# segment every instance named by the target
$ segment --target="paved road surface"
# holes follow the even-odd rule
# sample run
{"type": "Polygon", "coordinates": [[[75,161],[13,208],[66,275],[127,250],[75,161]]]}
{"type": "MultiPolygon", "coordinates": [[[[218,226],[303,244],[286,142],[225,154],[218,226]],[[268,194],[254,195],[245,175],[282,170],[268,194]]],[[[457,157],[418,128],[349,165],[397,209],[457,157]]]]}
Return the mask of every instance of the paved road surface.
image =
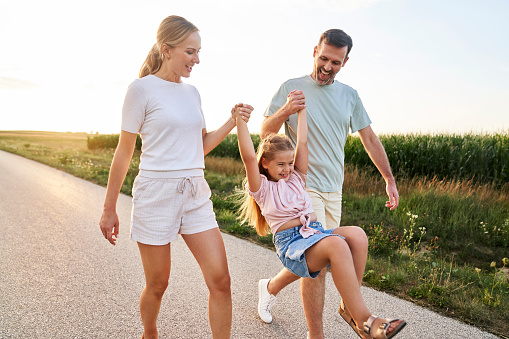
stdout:
{"type": "MultiPolygon", "coordinates": [[[[130,197],[121,195],[118,204],[121,227],[119,244],[113,248],[103,237],[98,227],[105,192],[104,188],[24,158],[0,150],[0,338],[141,338],[142,329],[138,308],[139,295],[144,285],[144,276],[136,244],[129,240],[130,197]]],[[[260,322],[256,312],[258,279],[276,274],[282,267],[274,252],[225,234],[224,238],[232,278],[233,314],[232,338],[305,338],[307,331],[299,294],[299,285],[295,283],[281,292],[273,309],[274,321],[270,325],[260,322]]],[[[207,317],[207,291],[197,264],[180,237],[173,245],[172,269],[169,288],[164,297],[159,318],[160,338],[211,338],[207,317]]],[[[364,287],[363,292],[369,308],[376,314],[392,317],[398,316],[407,320],[408,326],[397,338],[497,338],[475,328],[441,316],[410,303],[364,287]]],[[[327,284],[325,324],[327,338],[358,338],[337,313],[340,298],[329,274],[327,284]]]]}

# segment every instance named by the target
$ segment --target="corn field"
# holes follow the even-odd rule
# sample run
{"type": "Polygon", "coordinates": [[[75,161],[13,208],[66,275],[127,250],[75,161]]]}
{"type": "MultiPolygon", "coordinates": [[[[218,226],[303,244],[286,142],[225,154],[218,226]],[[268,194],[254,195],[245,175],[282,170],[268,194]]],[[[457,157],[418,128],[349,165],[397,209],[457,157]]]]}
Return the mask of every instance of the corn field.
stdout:
{"type": "MultiPolygon", "coordinates": [[[[509,164],[509,133],[478,135],[474,134],[460,135],[449,134],[435,135],[410,134],[402,135],[383,135],[379,137],[385,149],[394,174],[399,177],[409,178],[420,177],[437,177],[438,179],[469,180],[479,183],[490,183],[501,188],[509,182],[508,168],[509,164]]],[[[345,148],[345,162],[372,171],[377,171],[361,143],[360,138],[349,136],[345,148]]]]}
{"type": "MultiPolygon", "coordinates": [[[[465,180],[483,184],[490,183],[499,188],[507,188],[509,184],[509,132],[495,134],[468,134],[464,135],[446,134],[431,135],[419,134],[403,134],[381,135],[379,138],[385,149],[395,176],[402,178],[426,177],[430,178],[458,180],[465,180]]],[[[345,147],[345,163],[370,171],[375,172],[376,168],[370,159],[358,137],[348,136],[345,147]]],[[[236,134],[229,134],[210,154],[211,156],[229,158],[240,159],[236,134]]],[[[118,142],[118,135],[99,135],[88,137],[87,143],[89,149],[115,148],[118,142]]],[[[253,143],[256,149],[260,142],[260,135],[252,134],[253,143]]],[[[141,148],[141,141],[138,136],[137,149],[141,148]]]]}

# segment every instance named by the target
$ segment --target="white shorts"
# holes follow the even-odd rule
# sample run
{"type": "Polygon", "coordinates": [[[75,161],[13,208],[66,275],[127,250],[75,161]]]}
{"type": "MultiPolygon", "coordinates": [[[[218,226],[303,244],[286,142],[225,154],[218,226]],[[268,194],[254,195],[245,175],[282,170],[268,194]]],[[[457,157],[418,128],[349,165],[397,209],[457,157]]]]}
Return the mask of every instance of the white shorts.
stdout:
{"type": "Polygon", "coordinates": [[[312,200],[313,208],[317,216],[317,221],[321,223],[324,229],[333,229],[339,227],[340,225],[342,209],[342,191],[330,192],[321,192],[311,189],[307,189],[308,192],[312,200]]]}
{"type": "Polygon", "coordinates": [[[210,198],[211,194],[210,188],[203,176],[203,170],[160,172],[141,170],[133,183],[133,202],[130,238],[135,241],[150,245],[165,245],[177,239],[178,234],[194,234],[218,227],[210,198]]]}

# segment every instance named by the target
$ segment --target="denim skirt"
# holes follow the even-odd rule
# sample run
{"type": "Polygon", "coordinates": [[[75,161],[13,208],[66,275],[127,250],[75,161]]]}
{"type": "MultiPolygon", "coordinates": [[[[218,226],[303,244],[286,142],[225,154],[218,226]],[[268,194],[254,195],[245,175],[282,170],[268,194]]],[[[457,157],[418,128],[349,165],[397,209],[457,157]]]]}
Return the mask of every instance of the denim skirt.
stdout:
{"type": "Polygon", "coordinates": [[[319,230],[322,233],[315,233],[307,238],[303,238],[299,231],[302,226],[299,226],[281,231],[277,232],[273,237],[273,242],[275,246],[278,257],[282,263],[289,271],[298,276],[315,278],[319,275],[320,271],[314,272],[309,272],[305,256],[305,251],[319,241],[329,236],[337,236],[344,239],[344,237],[332,233],[334,229],[325,230],[322,226],[320,222],[315,221],[310,223],[309,227],[319,230]]]}

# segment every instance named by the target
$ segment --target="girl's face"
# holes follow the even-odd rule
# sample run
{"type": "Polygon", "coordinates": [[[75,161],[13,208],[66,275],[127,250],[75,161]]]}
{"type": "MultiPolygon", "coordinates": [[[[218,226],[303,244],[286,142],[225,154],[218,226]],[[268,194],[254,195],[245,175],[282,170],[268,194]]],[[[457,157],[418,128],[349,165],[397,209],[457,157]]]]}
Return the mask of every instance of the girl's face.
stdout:
{"type": "Polygon", "coordinates": [[[186,78],[190,76],[192,69],[195,64],[199,64],[200,61],[199,56],[199,52],[201,48],[201,38],[198,32],[196,31],[189,35],[189,37],[180,44],[174,48],[169,50],[169,69],[171,73],[171,78],[177,81],[174,82],[180,82],[180,77],[184,77],[186,78]]]}
{"type": "Polygon", "coordinates": [[[269,161],[266,158],[262,158],[262,166],[267,170],[268,174],[268,179],[272,181],[278,181],[282,179],[287,182],[290,176],[294,170],[294,152],[295,151],[291,150],[286,151],[278,152],[273,159],[269,161]]]}

